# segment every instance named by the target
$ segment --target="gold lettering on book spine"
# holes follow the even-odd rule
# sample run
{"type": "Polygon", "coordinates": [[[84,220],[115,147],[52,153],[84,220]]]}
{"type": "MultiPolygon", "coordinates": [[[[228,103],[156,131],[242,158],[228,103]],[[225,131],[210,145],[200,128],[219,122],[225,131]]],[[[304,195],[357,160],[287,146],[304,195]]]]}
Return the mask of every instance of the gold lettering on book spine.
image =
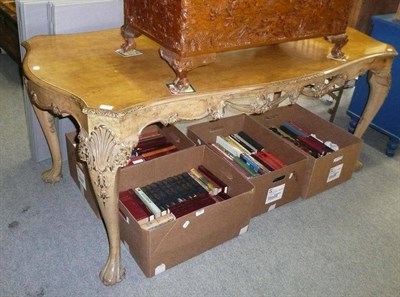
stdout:
{"type": "Polygon", "coordinates": [[[122,167],[127,165],[131,151],[130,147],[117,141],[113,133],[108,128],[103,125],[95,126],[89,137],[83,129],[78,136],[79,140],[78,153],[80,159],[86,162],[88,166],[94,186],[98,188],[97,195],[103,202],[103,206],[110,195],[109,191],[110,186],[107,181],[110,174],[115,175],[118,168],[122,167]]]}

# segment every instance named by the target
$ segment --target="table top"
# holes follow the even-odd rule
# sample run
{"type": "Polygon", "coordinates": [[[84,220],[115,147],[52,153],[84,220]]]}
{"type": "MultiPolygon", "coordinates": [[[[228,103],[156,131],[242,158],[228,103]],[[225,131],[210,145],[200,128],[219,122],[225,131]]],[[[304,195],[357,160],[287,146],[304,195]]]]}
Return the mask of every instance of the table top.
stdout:
{"type": "Polygon", "coordinates": [[[349,27],[347,31],[349,42],[343,49],[348,59],[344,62],[326,58],[333,45],[321,38],[303,40],[267,46],[227,52],[217,54],[217,60],[209,65],[195,69],[189,73],[188,78],[197,92],[193,94],[171,95],[166,85],[174,80],[174,73],[167,63],[160,58],[158,45],[143,35],[137,39],[137,48],[144,54],[132,57],[123,57],[115,52],[123,42],[119,29],[67,35],[36,36],[23,43],[28,50],[24,62],[24,73],[32,81],[42,86],[47,86],[72,95],[82,100],[83,105],[90,109],[96,109],[102,106],[109,106],[116,112],[132,107],[167,100],[183,99],[220,91],[264,85],[273,82],[291,80],[304,76],[311,76],[329,72],[359,60],[384,55],[392,56],[397,54],[391,46],[375,40],[349,27]]]}

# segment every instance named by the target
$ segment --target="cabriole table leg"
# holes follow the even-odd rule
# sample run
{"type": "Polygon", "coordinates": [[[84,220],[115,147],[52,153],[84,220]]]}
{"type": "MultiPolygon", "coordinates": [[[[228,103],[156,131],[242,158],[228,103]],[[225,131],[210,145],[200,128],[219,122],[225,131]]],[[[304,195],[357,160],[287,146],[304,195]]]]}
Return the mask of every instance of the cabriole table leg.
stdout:
{"type": "MultiPolygon", "coordinates": [[[[62,177],[62,161],[60,147],[57,132],[56,134],[55,121],[54,116],[47,111],[40,109],[33,104],[33,108],[41,126],[49,146],[50,151],[52,159],[52,167],[42,173],[42,179],[47,183],[51,183],[53,184],[59,182],[62,177]]],[[[30,96],[36,96],[35,94],[30,96]]]]}
{"type": "MultiPolygon", "coordinates": [[[[370,94],[364,111],[361,116],[354,133],[355,136],[361,138],[364,133],[384,102],[388,93],[391,83],[391,61],[390,61],[380,69],[374,70],[375,69],[370,70],[369,75],[370,94]]],[[[359,160],[356,165],[355,170],[361,169],[363,165],[359,160]]]]}
{"type": "Polygon", "coordinates": [[[117,141],[111,131],[103,125],[95,127],[89,136],[83,129],[79,134],[79,142],[78,153],[80,158],[87,163],[92,184],[105,225],[108,237],[109,245],[109,252],[108,259],[103,269],[100,274],[100,278],[105,285],[112,285],[122,280],[125,275],[125,270],[121,265],[120,244],[119,214],[118,209],[118,186],[119,168],[126,165],[129,159],[131,148],[117,141]]]}

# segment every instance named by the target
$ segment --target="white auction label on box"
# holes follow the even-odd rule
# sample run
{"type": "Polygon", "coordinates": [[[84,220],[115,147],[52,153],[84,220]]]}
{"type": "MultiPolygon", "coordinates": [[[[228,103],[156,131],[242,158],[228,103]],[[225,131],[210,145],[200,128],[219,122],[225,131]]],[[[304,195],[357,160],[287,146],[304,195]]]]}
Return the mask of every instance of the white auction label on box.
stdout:
{"type": "Polygon", "coordinates": [[[286,184],[284,184],[268,189],[267,195],[265,203],[266,204],[273,202],[282,198],[283,196],[285,185],[286,184]]]}
{"type": "Polygon", "coordinates": [[[327,179],[327,183],[328,183],[340,177],[343,166],[343,162],[342,164],[340,164],[331,168],[329,172],[328,178],[327,179]]]}

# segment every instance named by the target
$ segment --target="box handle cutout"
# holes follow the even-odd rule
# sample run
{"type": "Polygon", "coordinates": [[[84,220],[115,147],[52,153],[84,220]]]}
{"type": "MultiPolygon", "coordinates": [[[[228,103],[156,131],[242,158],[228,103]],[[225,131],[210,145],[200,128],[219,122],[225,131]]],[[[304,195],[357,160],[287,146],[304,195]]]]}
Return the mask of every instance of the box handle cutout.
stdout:
{"type": "Polygon", "coordinates": [[[209,132],[213,133],[220,132],[224,130],[224,127],[222,126],[218,126],[220,127],[215,127],[210,129],[209,132]]]}
{"type": "Polygon", "coordinates": [[[266,121],[275,119],[278,115],[276,114],[269,114],[271,115],[266,115],[264,118],[266,121]]]}
{"type": "Polygon", "coordinates": [[[280,176],[276,178],[272,181],[274,183],[284,179],[285,177],[285,175],[281,175],[283,176],[280,176]]]}

